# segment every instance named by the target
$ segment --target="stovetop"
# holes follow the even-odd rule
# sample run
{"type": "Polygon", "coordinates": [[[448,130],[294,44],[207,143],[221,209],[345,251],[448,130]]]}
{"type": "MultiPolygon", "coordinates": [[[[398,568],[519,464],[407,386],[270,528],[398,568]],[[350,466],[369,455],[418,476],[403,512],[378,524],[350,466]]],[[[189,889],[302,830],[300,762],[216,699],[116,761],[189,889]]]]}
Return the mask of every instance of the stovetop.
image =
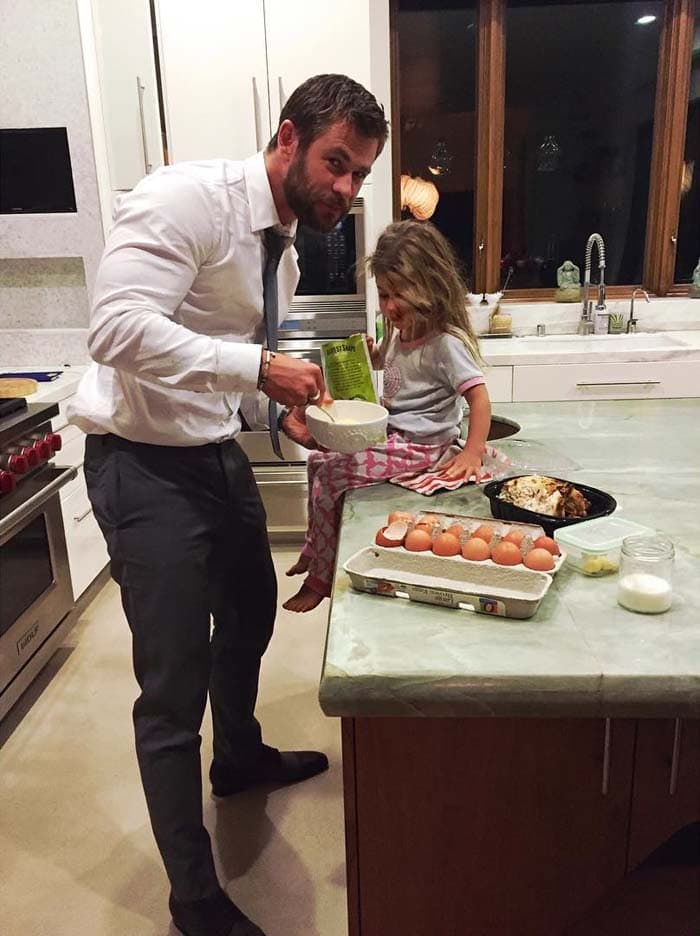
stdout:
{"type": "MultiPolygon", "coordinates": [[[[12,412],[4,413],[0,409],[0,451],[35,427],[59,414],[59,408],[57,403],[40,403],[26,404],[25,398],[20,398],[26,405],[12,412]]],[[[0,402],[5,403],[10,402],[6,399],[0,402]]]]}
{"type": "Polygon", "coordinates": [[[25,410],[27,407],[27,402],[25,398],[21,397],[15,398],[0,398],[0,419],[7,415],[20,410],[25,410]]]}

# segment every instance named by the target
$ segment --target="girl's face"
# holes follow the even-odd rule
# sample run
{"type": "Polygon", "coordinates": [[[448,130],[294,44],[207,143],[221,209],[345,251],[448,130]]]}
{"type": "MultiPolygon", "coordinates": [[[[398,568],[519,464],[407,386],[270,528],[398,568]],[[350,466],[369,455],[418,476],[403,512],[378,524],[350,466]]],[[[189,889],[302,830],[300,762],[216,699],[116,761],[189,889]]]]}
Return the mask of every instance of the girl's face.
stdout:
{"type": "Polygon", "coordinates": [[[407,301],[403,298],[395,285],[391,283],[385,278],[379,277],[377,281],[380,309],[383,316],[389,320],[394,328],[398,329],[402,338],[410,337],[415,321],[413,310],[407,301]]]}

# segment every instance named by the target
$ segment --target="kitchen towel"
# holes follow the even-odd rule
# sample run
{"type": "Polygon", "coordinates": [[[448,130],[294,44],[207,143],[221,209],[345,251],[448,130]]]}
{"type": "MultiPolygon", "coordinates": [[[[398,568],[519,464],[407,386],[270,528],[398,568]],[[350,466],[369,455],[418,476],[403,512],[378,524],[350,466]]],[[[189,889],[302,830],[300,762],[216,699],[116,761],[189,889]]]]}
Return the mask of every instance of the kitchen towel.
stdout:
{"type": "Polygon", "coordinates": [[[440,466],[461,452],[462,447],[455,444],[446,451],[438,462],[435,468],[427,472],[416,474],[407,473],[390,478],[390,483],[400,486],[424,495],[429,496],[444,490],[453,491],[466,484],[485,483],[502,477],[508,474],[511,468],[511,460],[492,446],[487,445],[482,464],[482,473],[478,483],[475,477],[449,480],[438,477],[440,466]]]}

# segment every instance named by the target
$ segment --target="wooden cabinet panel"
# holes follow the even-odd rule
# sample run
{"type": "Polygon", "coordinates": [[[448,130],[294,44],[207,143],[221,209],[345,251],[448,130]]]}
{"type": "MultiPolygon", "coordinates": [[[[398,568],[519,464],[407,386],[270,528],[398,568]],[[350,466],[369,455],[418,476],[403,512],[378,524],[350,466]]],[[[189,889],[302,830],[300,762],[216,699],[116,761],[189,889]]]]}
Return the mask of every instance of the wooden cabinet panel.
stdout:
{"type": "Polygon", "coordinates": [[[676,832],[692,822],[700,821],[700,720],[651,719],[638,721],[638,726],[628,860],[628,866],[631,871],[655,849],[666,841],[676,832]]]}
{"type": "Polygon", "coordinates": [[[608,795],[603,793],[605,722],[594,720],[374,718],[355,720],[352,731],[346,725],[344,755],[355,765],[353,785],[346,785],[346,802],[351,932],[371,936],[537,936],[557,934],[624,875],[632,777],[634,722],[613,722],[608,795]]]}

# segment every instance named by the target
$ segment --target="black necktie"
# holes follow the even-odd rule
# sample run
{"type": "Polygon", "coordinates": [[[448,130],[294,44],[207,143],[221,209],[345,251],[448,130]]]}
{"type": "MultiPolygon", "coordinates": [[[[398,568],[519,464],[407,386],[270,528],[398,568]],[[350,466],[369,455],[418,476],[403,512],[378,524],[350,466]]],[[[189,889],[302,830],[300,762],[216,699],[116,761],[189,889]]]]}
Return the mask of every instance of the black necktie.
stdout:
{"type": "MultiPolygon", "coordinates": [[[[276,352],[278,345],[278,295],[277,272],[281,257],[288,239],[270,227],[264,231],[267,257],[263,274],[263,294],[264,318],[267,340],[267,346],[271,352],[276,352]]],[[[269,429],[272,446],[275,453],[280,459],[285,460],[281,449],[277,424],[277,407],[275,401],[270,398],[268,406],[269,429]]]]}

